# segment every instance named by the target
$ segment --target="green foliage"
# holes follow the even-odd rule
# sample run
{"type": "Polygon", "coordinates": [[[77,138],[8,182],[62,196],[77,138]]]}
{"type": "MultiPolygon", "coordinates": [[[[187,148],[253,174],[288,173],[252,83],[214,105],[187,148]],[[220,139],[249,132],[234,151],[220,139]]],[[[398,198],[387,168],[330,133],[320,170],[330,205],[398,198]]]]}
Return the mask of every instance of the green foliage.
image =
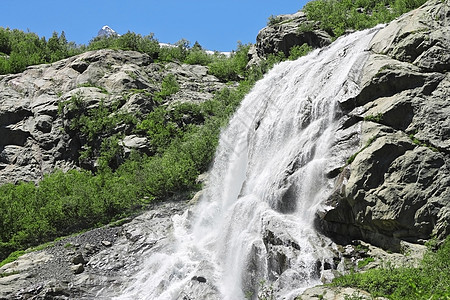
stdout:
{"type": "Polygon", "coordinates": [[[345,33],[346,30],[359,30],[372,27],[381,23],[386,23],[406,12],[418,7],[427,1],[425,0],[385,0],[381,1],[369,0],[319,0],[308,2],[303,8],[309,21],[318,21],[320,28],[329,32],[332,36],[337,37],[345,33]]]}
{"type": "Polygon", "coordinates": [[[76,47],[74,43],[67,41],[64,32],[59,35],[55,32],[47,42],[45,38],[41,38],[33,33],[26,33],[16,29],[0,28],[0,55],[0,70],[0,74],[16,73],[24,71],[27,66],[54,62],[67,57],[81,53],[80,49],[76,47]]]}
{"type": "MultiPolygon", "coordinates": [[[[19,250],[11,253],[4,259],[1,261],[0,262],[0,267],[4,266],[4,265],[14,261],[18,259],[18,258],[26,253],[24,250],[19,250]]],[[[3,245],[0,244],[0,249],[3,250],[3,245]]],[[[4,255],[4,253],[2,252],[0,252],[1,255],[4,255]]],[[[4,256],[0,256],[0,257],[4,257],[4,256]]]]}
{"type": "Polygon", "coordinates": [[[160,50],[159,42],[155,39],[153,33],[145,36],[131,32],[127,32],[126,34],[118,36],[119,35],[115,35],[107,37],[97,37],[90,41],[89,45],[86,48],[86,50],[115,49],[116,50],[127,50],[136,51],[150,55],[153,58],[157,58],[160,50]]]}
{"type": "Polygon", "coordinates": [[[387,297],[390,299],[448,299],[450,296],[450,266],[450,238],[448,238],[437,252],[429,251],[426,255],[418,268],[406,267],[393,268],[391,265],[378,269],[372,269],[362,273],[354,273],[337,278],[333,281],[333,285],[354,287],[368,291],[375,297],[387,297]]]}
{"type": "Polygon", "coordinates": [[[312,51],[312,47],[305,43],[300,46],[297,45],[292,47],[290,50],[290,54],[288,58],[290,60],[294,60],[298,59],[298,58],[306,55],[310,52],[312,51]]]}
{"type": "Polygon", "coordinates": [[[269,26],[273,26],[278,24],[282,22],[282,18],[280,16],[276,16],[272,15],[268,18],[267,25],[269,26]]]}
{"type": "Polygon", "coordinates": [[[300,24],[297,30],[299,34],[300,33],[309,32],[314,30],[314,24],[311,22],[304,22],[300,24]]]}
{"type": "Polygon", "coordinates": [[[361,295],[360,296],[360,292],[354,292],[350,295],[344,295],[344,300],[365,300],[368,298],[366,297],[365,297],[361,295]]]}
{"type": "Polygon", "coordinates": [[[179,85],[174,74],[168,74],[162,81],[161,88],[160,92],[156,93],[155,98],[156,102],[161,102],[169,96],[179,91],[179,85]]]}
{"type": "Polygon", "coordinates": [[[189,41],[183,39],[179,41],[173,46],[167,46],[161,47],[159,52],[158,59],[159,61],[168,62],[176,61],[183,62],[186,58],[188,54],[189,50],[189,41]]]}
{"type": "Polygon", "coordinates": [[[184,62],[188,64],[197,65],[202,65],[206,66],[213,62],[214,58],[219,54],[211,55],[204,51],[200,44],[197,41],[192,48],[188,53],[184,62]]]}
{"type": "Polygon", "coordinates": [[[381,113],[376,114],[378,115],[369,115],[365,117],[364,116],[364,121],[370,121],[374,122],[379,123],[383,120],[383,114],[381,113]]]}
{"type": "Polygon", "coordinates": [[[19,274],[19,272],[17,271],[13,272],[3,273],[0,273],[0,278],[7,277],[13,275],[19,274]]]}
{"type": "Polygon", "coordinates": [[[118,167],[123,160],[123,151],[119,144],[119,138],[123,135],[121,130],[117,129],[119,124],[134,128],[137,122],[137,118],[131,114],[118,109],[120,102],[116,102],[109,105],[105,105],[104,101],[100,101],[96,107],[88,109],[87,102],[82,94],[73,94],[71,99],[65,102],[60,102],[58,109],[63,118],[68,120],[65,130],[68,132],[76,132],[84,150],[80,152],[80,162],[92,159],[99,156],[99,165],[100,169],[109,167],[114,169],[118,167]]]}

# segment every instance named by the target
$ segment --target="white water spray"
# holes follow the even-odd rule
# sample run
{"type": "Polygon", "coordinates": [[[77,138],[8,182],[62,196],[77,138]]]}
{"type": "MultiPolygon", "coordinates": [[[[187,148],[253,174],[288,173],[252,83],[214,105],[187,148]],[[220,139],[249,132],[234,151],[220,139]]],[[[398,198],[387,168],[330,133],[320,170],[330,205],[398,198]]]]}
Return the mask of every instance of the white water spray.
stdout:
{"type": "Polygon", "coordinates": [[[222,135],[204,195],[194,210],[192,219],[187,212],[182,216],[174,216],[174,239],[171,245],[153,250],[145,260],[145,265],[119,299],[225,299],[232,300],[250,298],[256,299],[260,295],[272,295],[277,299],[292,299],[306,288],[320,283],[320,277],[326,263],[331,264],[330,242],[315,231],[313,224],[315,214],[331,192],[333,181],[324,176],[331,159],[330,149],[338,126],[338,101],[353,97],[359,92],[358,83],[362,67],[367,57],[366,49],[376,29],[355,33],[337,40],[328,48],[316,51],[293,62],[285,62],[276,66],[258,83],[244,100],[222,135]]]}

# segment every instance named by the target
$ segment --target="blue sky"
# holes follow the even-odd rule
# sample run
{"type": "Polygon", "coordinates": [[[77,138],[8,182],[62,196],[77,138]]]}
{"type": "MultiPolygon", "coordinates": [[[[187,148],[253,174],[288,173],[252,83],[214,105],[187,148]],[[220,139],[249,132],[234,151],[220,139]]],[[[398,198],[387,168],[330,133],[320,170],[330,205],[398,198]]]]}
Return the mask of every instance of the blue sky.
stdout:
{"type": "Polygon", "coordinates": [[[134,0],[124,1],[88,0],[66,1],[42,0],[38,1],[32,0],[1,0],[0,4],[1,10],[0,27],[15,28],[36,33],[40,36],[50,37],[54,31],[60,32],[64,31],[68,40],[80,44],[84,44],[97,35],[98,30],[104,25],[108,25],[120,34],[131,31],[144,35],[154,33],[156,39],[165,43],[174,43],[183,38],[187,39],[192,44],[196,41],[209,50],[228,51],[235,49],[238,41],[245,43],[254,43],[259,30],[265,26],[269,16],[296,12],[304,6],[307,0],[229,0],[225,1],[203,0],[134,0]]]}

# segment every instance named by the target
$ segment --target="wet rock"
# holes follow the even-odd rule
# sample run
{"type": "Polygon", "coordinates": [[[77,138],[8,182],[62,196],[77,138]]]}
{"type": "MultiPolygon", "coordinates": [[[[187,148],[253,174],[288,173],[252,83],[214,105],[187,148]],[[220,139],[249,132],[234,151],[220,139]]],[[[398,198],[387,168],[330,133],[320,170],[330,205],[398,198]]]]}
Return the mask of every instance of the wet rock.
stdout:
{"type": "Polygon", "coordinates": [[[83,272],[84,272],[85,269],[84,268],[83,264],[80,263],[80,264],[75,265],[71,266],[71,269],[74,274],[79,274],[83,272]]]}
{"type": "Polygon", "coordinates": [[[83,253],[79,253],[77,254],[72,258],[72,262],[75,266],[76,265],[82,264],[83,265],[87,263],[87,262],[84,258],[82,254],[83,253]]]}
{"type": "Polygon", "coordinates": [[[201,283],[206,283],[206,281],[207,281],[205,277],[199,276],[193,276],[191,280],[197,281],[201,283]]]}
{"type": "Polygon", "coordinates": [[[111,247],[112,245],[113,244],[109,241],[103,241],[101,242],[103,246],[107,247],[111,247]]]}

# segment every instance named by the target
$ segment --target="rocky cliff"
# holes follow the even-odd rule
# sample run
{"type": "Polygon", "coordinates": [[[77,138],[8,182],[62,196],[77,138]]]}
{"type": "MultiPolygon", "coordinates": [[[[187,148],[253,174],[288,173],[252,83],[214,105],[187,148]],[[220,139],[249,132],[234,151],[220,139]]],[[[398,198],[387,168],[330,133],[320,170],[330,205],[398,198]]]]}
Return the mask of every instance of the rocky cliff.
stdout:
{"type": "Polygon", "coordinates": [[[392,22],[378,33],[371,42],[369,58],[365,65],[361,84],[362,90],[358,96],[340,104],[350,119],[349,125],[360,127],[360,147],[339,176],[335,192],[330,202],[333,208],[320,216],[322,228],[329,236],[350,239],[363,239],[373,244],[398,251],[402,240],[420,244],[433,237],[443,240],[450,232],[450,147],[449,101],[450,97],[450,10],[448,1],[432,1],[392,22]]]}
{"type": "MultiPolygon", "coordinates": [[[[341,109],[348,119],[341,129],[345,134],[340,142],[350,148],[354,146],[355,135],[360,142],[359,147],[345,166],[336,165],[336,170],[330,173],[331,177],[338,175],[335,192],[329,202],[333,209],[318,214],[318,226],[328,235],[347,242],[353,239],[364,239],[376,245],[398,251],[402,240],[421,244],[432,237],[443,239],[450,233],[450,205],[449,158],[450,124],[448,118],[450,51],[450,10],[448,1],[431,0],[421,7],[404,15],[380,30],[372,42],[369,50],[370,56],[365,65],[360,85],[362,89],[358,96],[341,103],[341,109]]],[[[291,48],[305,43],[314,48],[320,48],[332,42],[329,34],[319,29],[318,24],[307,20],[304,12],[300,11],[292,15],[284,15],[274,18],[270,24],[259,32],[256,43],[251,54],[253,64],[273,53],[282,52],[287,56],[291,48]]]]}
{"type": "MultiPolygon", "coordinates": [[[[407,246],[412,253],[424,250],[419,245],[433,237],[443,240],[450,232],[450,127],[448,102],[450,98],[450,9],[448,1],[430,0],[424,6],[401,17],[380,30],[371,42],[369,58],[364,67],[360,94],[339,104],[345,121],[341,125],[342,139],[334,148],[351,147],[356,150],[345,165],[337,161],[327,175],[336,180],[335,191],[328,201],[328,210],[317,213],[317,226],[328,236],[341,243],[362,240],[389,250],[398,251],[407,246]]],[[[77,134],[61,130],[65,125],[64,113],[58,112],[58,103],[69,100],[73,95],[82,94],[94,106],[103,101],[107,104],[119,100],[121,110],[133,113],[149,111],[155,104],[150,94],[161,90],[160,81],[169,74],[174,74],[181,88],[168,101],[202,101],[224,85],[207,73],[206,67],[170,64],[164,68],[146,56],[138,53],[104,50],[88,53],[50,65],[32,67],[20,74],[0,77],[0,181],[37,180],[55,168],[80,168],[79,153],[82,145],[77,134]]],[[[147,213],[120,227],[107,227],[57,243],[54,247],[24,256],[16,262],[1,267],[0,273],[11,275],[0,279],[0,299],[19,299],[31,297],[38,299],[101,299],[99,295],[106,295],[104,299],[121,290],[121,284],[139,268],[143,254],[151,249],[170,245],[173,214],[190,214],[188,205],[178,202],[156,206],[147,213]],[[57,274],[59,280],[51,280],[57,274]]],[[[284,51],[297,43],[301,45],[308,40],[283,37],[297,21],[304,22],[304,14],[298,13],[292,16],[284,16],[282,22],[261,32],[255,49],[261,56],[272,51],[284,51]]],[[[148,152],[147,141],[124,128],[123,146],[148,152]]],[[[358,258],[358,252],[347,247],[336,253],[336,262],[345,257],[358,258]]],[[[316,299],[324,290],[307,290],[302,299],[316,299]]],[[[371,255],[386,259],[388,254],[369,245],[371,255]]],[[[187,288],[201,292],[201,281],[193,279],[187,288]]],[[[329,37],[316,32],[319,37],[318,47],[328,44],[329,37]]],[[[330,298],[341,293],[353,294],[353,290],[345,292],[333,290],[326,293],[330,298]]],[[[394,261],[406,258],[395,253],[394,261]]],[[[274,235],[273,244],[283,240],[274,235]]]]}
{"type": "MultiPolygon", "coordinates": [[[[96,169],[96,158],[80,161],[80,151],[84,148],[83,138],[78,130],[70,130],[70,113],[61,106],[74,98],[83,98],[89,109],[97,107],[101,104],[111,110],[111,114],[129,113],[135,116],[143,116],[151,111],[157,104],[155,94],[160,91],[163,79],[172,74],[178,83],[179,91],[165,98],[164,105],[170,105],[175,102],[183,102],[190,101],[199,102],[212,98],[214,93],[225,86],[215,77],[207,74],[207,67],[173,63],[165,64],[154,63],[148,55],[129,51],[100,50],[86,53],[51,64],[29,67],[24,73],[0,76],[0,184],[21,181],[38,181],[46,174],[56,169],[65,170],[82,167],[88,169],[96,169]]],[[[126,151],[133,149],[148,153],[150,146],[146,138],[137,136],[132,132],[133,128],[122,123],[118,123],[111,133],[119,132],[123,135],[121,144],[126,151]]]]}

